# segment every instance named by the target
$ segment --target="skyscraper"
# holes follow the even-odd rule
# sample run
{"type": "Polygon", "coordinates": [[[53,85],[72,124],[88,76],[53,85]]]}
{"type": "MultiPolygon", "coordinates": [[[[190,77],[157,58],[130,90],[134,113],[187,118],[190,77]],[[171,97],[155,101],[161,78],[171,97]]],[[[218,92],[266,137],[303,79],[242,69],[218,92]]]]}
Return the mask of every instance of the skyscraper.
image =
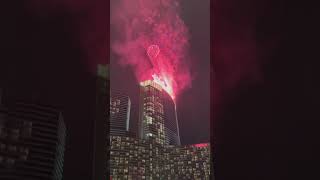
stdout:
{"type": "Polygon", "coordinates": [[[108,149],[109,145],[109,127],[110,129],[109,122],[110,118],[109,113],[109,107],[107,103],[109,102],[109,72],[108,65],[100,65],[100,63],[97,67],[96,96],[96,117],[94,123],[94,128],[93,132],[94,134],[93,139],[93,159],[92,170],[93,172],[92,179],[107,179],[109,167],[108,166],[109,153],[108,149]]]}
{"type": "Polygon", "coordinates": [[[131,102],[130,98],[126,95],[119,92],[113,91],[111,91],[110,108],[110,135],[113,136],[123,136],[128,134],[129,128],[130,113],[131,107],[131,102]]]}
{"type": "Polygon", "coordinates": [[[61,180],[63,176],[64,152],[65,145],[66,129],[61,112],[54,108],[47,106],[34,104],[10,102],[0,104],[0,179],[24,179],[35,180],[37,179],[50,180],[54,179],[61,180]]]}
{"type": "Polygon", "coordinates": [[[165,145],[180,145],[180,140],[178,122],[176,112],[176,108],[175,103],[171,96],[161,87],[161,85],[152,80],[148,80],[140,83],[140,104],[139,111],[140,109],[139,120],[139,128],[140,138],[145,139],[154,139],[158,143],[165,145]]]}

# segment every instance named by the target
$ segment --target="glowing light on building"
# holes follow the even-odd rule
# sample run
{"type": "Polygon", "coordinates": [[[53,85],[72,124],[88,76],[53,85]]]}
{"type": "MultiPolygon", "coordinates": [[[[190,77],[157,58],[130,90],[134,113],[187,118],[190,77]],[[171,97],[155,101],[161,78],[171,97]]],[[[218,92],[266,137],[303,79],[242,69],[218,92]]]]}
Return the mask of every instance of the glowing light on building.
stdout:
{"type": "Polygon", "coordinates": [[[154,44],[152,45],[150,45],[147,49],[147,54],[153,66],[153,69],[154,73],[152,76],[153,80],[156,84],[160,85],[162,89],[166,91],[171,97],[174,101],[175,99],[175,97],[172,85],[172,81],[170,80],[173,78],[169,78],[169,76],[164,73],[165,71],[164,67],[160,66],[157,62],[157,58],[160,52],[159,46],[154,44]]]}
{"type": "Polygon", "coordinates": [[[161,77],[157,76],[159,75],[153,74],[152,77],[153,77],[153,81],[159,85],[160,85],[162,89],[166,91],[171,97],[174,101],[175,99],[175,98],[174,94],[173,89],[170,82],[168,78],[164,77],[165,78],[161,77]]]}
{"type": "Polygon", "coordinates": [[[192,145],[195,147],[201,148],[209,146],[209,144],[207,143],[200,143],[202,144],[198,144],[192,145]]]}
{"type": "Polygon", "coordinates": [[[151,137],[157,142],[161,144],[181,145],[180,139],[178,123],[176,110],[176,106],[172,89],[168,81],[164,80],[156,74],[153,74],[152,76],[154,80],[147,80],[140,83],[140,112],[139,121],[140,137],[143,139],[150,139],[151,137]]]}

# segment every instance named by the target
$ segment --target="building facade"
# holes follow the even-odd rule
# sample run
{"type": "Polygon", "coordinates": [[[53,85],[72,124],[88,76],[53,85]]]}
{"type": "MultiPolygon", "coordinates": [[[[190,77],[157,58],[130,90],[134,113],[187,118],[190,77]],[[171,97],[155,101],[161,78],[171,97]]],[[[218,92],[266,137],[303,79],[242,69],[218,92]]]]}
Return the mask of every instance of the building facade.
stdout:
{"type": "Polygon", "coordinates": [[[164,150],[164,160],[166,163],[163,171],[165,175],[165,179],[210,179],[210,146],[209,142],[204,144],[198,144],[182,146],[167,146],[164,150]]]}
{"type": "Polygon", "coordinates": [[[37,179],[50,180],[54,179],[61,180],[63,176],[64,153],[66,133],[66,127],[61,112],[51,107],[41,105],[21,103],[8,103],[0,105],[0,179],[22,179],[35,180],[37,179]]]}
{"type": "Polygon", "coordinates": [[[110,174],[113,180],[128,179],[128,180],[151,179],[193,179],[210,179],[210,144],[202,144],[183,146],[164,146],[158,143],[154,139],[146,140],[121,136],[112,136],[110,140],[111,148],[110,155],[110,174]]]}
{"type": "Polygon", "coordinates": [[[129,131],[130,115],[131,106],[131,102],[130,97],[126,95],[119,92],[113,91],[111,91],[110,102],[110,135],[113,136],[124,136],[128,135],[129,131]]]}
{"type": "Polygon", "coordinates": [[[140,138],[148,140],[153,139],[158,143],[164,145],[180,145],[180,140],[178,122],[176,112],[176,107],[174,101],[168,93],[158,84],[155,81],[149,80],[140,83],[140,87],[139,124],[139,132],[140,138]]]}
{"type": "Polygon", "coordinates": [[[163,148],[162,146],[154,141],[139,139],[130,137],[118,136],[114,136],[109,140],[111,140],[110,163],[110,174],[112,177],[112,179],[130,179],[134,180],[145,179],[160,179],[162,170],[162,161],[161,157],[163,148]]]}
{"type": "MultiPolygon", "coordinates": [[[[174,179],[210,179],[210,144],[200,144],[181,146],[179,134],[179,129],[175,103],[173,99],[162,86],[155,81],[149,80],[140,83],[139,119],[139,138],[129,136],[124,133],[115,134],[113,131],[110,138],[110,179],[117,180],[123,179],[134,180],[146,179],[147,180],[153,180],[163,179],[167,180],[174,179]]],[[[122,130],[128,130],[128,125],[123,122],[128,121],[126,112],[128,105],[128,98],[122,95],[113,96],[110,105],[111,116],[119,113],[118,119],[122,119],[117,123],[118,127],[122,127],[122,130]]]]}

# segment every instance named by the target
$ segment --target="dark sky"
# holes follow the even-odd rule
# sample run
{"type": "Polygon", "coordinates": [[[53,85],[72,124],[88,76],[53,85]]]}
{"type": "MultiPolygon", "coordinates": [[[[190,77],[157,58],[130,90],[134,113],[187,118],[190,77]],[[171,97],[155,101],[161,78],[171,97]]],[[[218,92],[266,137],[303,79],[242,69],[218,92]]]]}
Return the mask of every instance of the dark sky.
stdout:
{"type": "MultiPolygon", "coordinates": [[[[190,53],[192,57],[192,64],[191,71],[195,74],[192,83],[192,88],[188,89],[181,94],[177,103],[177,109],[180,131],[181,140],[183,144],[192,144],[206,142],[210,142],[210,4],[210,0],[201,1],[201,4],[196,0],[190,0],[186,1],[182,1],[181,7],[182,9],[181,17],[189,29],[191,35],[190,48],[190,53]]],[[[133,103],[133,110],[131,127],[137,128],[137,123],[138,115],[136,111],[138,107],[139,89],[137,80],[134,77],[133,71],[128,67],[121,67],[116,62],[117,58],[115,55],[111,55],[111,88],[113,89],[122,91],[128,93],[133,103]]]]}
{"type": "MultiPolygon", "coordinates": [[[[319,92],[319,72],[318,68],[319,50],[319,26],[317,9],[312,6],[302,2],[243,0],[245,1],[227,0],[216,0],[213,7],[214,27],[212,32],[213,38],[213,68],[219,82],[225,82],[227,75],[222,73],[226,64],[220,63],[222,53],[232,55],[238,49],[247,48],[248,33],[252,38],[255,49],[242,56],[247,59],[253,57],[259,65],[261,78],[257,82],[244,81],[236,88],[232,89],[225,95],[229,98],[225,103],[224,111],[218,115],[214,122],[215,127],[213,131],[216,141],[214,145],[216,179],[226,180],[243,179],[249,180],[320,179],[315,163],[319,161],[319,109],[320,105],[319,92]],[[225,47],[227,51],[223,52],[221,47],[225,47]]],[[[236,62],[241,56],[224,56],[223,62],[236,62]]],[[[219,106],[213,106],[213,112],[215,113],[219,106]]]]}

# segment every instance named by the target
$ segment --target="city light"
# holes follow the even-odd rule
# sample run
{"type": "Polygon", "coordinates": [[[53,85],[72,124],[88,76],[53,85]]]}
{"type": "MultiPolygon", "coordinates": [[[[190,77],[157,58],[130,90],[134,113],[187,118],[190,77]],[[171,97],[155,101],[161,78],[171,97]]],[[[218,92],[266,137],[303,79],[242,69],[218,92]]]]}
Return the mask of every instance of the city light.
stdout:
{"type": "Polygon", "coordinates": [[[192,145],[199,148],[201,148],[206,147],[210,144],[206,143],[203,143],[199,144],[192,145]]]}

